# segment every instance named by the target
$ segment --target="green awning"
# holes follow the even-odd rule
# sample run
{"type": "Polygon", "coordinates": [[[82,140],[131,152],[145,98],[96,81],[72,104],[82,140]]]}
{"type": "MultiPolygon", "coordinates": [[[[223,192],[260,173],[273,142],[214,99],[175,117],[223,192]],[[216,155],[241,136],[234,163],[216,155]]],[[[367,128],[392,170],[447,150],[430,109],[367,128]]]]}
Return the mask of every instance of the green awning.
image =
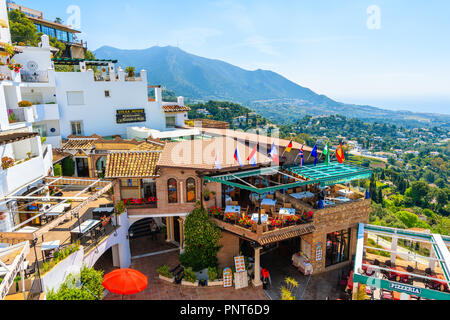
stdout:
{"type": "Polygon", "coordinates": [[[299,166],[293,166],[284,168],[278,167],[271,167],[245,171],[216,176],[208,176],[203,179],[208,182],[216,182],[230,186],[251,191],[260,194],[281,190],[285,190],[298,187],[314,184],[319,184],[323,187],[348,182],[355,180],[371,178],[372,172],[370,169],[358,167],[353,165],[334,163],[328,165],[322,164],[316,166],[310,165],[301,167],[299,166]],[[264,175],[274,175],[279,173],[288,176],[298,175],[302,178],[291,183],[262,188],[258,188],[241,179],[252,177],[256,177],[264,175]]]}

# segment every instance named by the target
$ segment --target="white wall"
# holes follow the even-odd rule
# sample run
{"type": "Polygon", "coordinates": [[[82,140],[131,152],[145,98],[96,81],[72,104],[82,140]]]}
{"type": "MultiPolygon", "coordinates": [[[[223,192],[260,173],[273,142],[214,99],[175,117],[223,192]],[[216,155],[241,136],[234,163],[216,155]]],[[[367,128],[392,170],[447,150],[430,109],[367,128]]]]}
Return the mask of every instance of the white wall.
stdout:
{"type": "Polygon", "coordinates": [[[14,60],[18,63],[23,64],[23,71],[31,73],[35,71],[41,71],[48,72],[49,69],[53,69],[53,64],[51,60],[52,54],[49,47],[20,47],[23,51],[23,53],[20,53],[14,56],[14,60]],[[37,70],[29,69],[29,62],[32,62],[37,65],[37,70]]]}
{"type": "MultiPolygon", "coordinates": [[[[131,264],[131,253],[129,244],[129,240],[127,238],[129,226],[128,216],[127,212],[123,212],[118,218],[118,223],[120,227],[117,231],[116,235],[113,233],[95,249],[85,256],[84,260],[84,264],[88,267],[93,267],[99,258],[109,249],[115,246],[118,250],[113,249],[113,259],[118,262],[118,267],[123,268],[128,268],[131,264]]],[[[115,223],[115,217],[113,217],[111,222],[115,223]]]]}
{"type": "MultiPolygon", "coordinates": [[[[8,15],[7,11],[6,0],[0,0],[0,18],[6,21],[9,27],[9,22],[8,15]]],[[[0,28],[0,41],[2,42],[11,43],[10,29],[8,28],[0,28]]]]}
{"type": "Polygon", "coordinates": [[[127,127],[136,126],[149,126],[155,114],[155,108],[149,105],[148,100],[146,72],[141,70],[142,81],[94,81],[93,71],[89,70],[86,72],[56,72],[57,100],[60,107],[61,121],[60,120],[62,138],[66,138],[72,134],[70,123],[72,121],[82,121],[83,131],[83,135],[89,136],[93,134],[97,134],[103,136],[118,134],[126,136],[127,127]],[[121,124],[116,124],[116,111],[120,109],[145,109],[146,113],[146,122],[137,123],[121,124]],[[84,94],[84,105],[68,105],[67,96],[67,91],[82,91],[84,94]],[[105,97],[105,90],[110,91],[110,97],[105,97]]]}
{"type": "Polygon", "coordinates": [[[48,292],[52,289],[57,291],[61,285],[66,279],[70,274],[75,275],[79,274],[83,266],[83,260],[84,252],[83,247],[80,247],[80,250],[74,253],[62,261],[49,272],[42,276],[41,279],[42,287],[44,292],[48,292]]]}

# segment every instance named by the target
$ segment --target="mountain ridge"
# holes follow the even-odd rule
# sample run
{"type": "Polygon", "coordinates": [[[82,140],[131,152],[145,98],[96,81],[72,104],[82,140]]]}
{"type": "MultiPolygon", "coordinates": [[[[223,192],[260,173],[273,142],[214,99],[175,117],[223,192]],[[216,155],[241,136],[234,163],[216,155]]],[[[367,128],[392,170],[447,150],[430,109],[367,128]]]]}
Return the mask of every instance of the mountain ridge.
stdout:
{"type": "Polygon", "coordinates": [[[260,69],[252,71],[241,68],[220,60],[202,57],[186,52],[179,48],[170,46],[163,47],[157,46],[139,50],[127,49],[119,49],[109,46],[104,46],[94,51],[97,58],[104,59],[118,59],[120,67],[134,66],[138,72],[143,69],[148,70],[148,82],[154,84],[160,84],[176,93],[194,101],[206,101],[210,100],[227,101],[244,104],[248,106],[267,118],[281,122],[286,122],[286,115],[290,116],[291,120],[299,119],[308,114],[313,115],[321,115],[338,114],[368,120],[378,120],[414,124],[430,125],[436,121],[450,125],[450,116],[437,114],[420,113],[408,111],[393,111],[366,105],[348,104],[336,101],[322,94],[318,94],[313,91],[294,82],[273,71],[260,69]]]}

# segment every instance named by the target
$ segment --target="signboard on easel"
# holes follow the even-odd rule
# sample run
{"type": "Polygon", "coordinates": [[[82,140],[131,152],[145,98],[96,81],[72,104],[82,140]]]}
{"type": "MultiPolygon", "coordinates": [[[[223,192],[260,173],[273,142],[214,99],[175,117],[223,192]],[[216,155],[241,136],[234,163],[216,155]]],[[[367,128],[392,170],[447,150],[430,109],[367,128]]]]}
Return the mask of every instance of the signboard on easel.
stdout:
{"type": "Polygon", "coordinates": [[[322,260],[323,251],[322,250],[322,243],[320,242],[319,241],[316,245],[316,260],[317,262],[322,260]]]}
{"type": "Polygon", "coordinates": [[[235,273],[234,278],[235,276],[235,289],[240,289],[248,287],[248,275],[246,271],[243,272],[235,273]]]}
{"type": "Polygon", "coordinates": [[[235,262],[235,265],[236,273],[242,272],[246,271],[245,263],[245,259],[244,256],[238,256],[234,258],[235,262]]]}

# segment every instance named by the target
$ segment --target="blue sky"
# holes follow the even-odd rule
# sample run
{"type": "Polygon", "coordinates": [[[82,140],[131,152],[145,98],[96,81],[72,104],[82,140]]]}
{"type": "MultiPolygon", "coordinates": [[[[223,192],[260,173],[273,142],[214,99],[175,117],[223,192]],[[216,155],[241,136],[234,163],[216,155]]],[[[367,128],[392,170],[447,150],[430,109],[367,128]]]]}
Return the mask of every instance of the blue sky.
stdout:
{"type": "Polygon", "coordinates": [[[289,79],[320,93],[343,102],[365,104],[394,109],[409,109],[415,111],[450,113],[450,6],[450,0],[390,0],[386,1],[344,0],[339,1],[281,0],[277,1],[255,0],[238,1],[226,0],[209,1],[151,0],[119,1],[93,0],[52,0],[15,0],[19,4],[44,11],[44,16],[50,20],[60,16],[66,22],[70,15],[65,12],[70,5],[78,5],[81,10],[81,28],[91,50],[106,45],[131,49],[147,48],[156,45],[172,45],[194,54],[210,58],[219,59],[250,70],[266,69],[278,72],[289,79]],[[366,11],[374,4],[380,9],[380,29],[369,29],[366,22],[373,16],[366,11]]]}

